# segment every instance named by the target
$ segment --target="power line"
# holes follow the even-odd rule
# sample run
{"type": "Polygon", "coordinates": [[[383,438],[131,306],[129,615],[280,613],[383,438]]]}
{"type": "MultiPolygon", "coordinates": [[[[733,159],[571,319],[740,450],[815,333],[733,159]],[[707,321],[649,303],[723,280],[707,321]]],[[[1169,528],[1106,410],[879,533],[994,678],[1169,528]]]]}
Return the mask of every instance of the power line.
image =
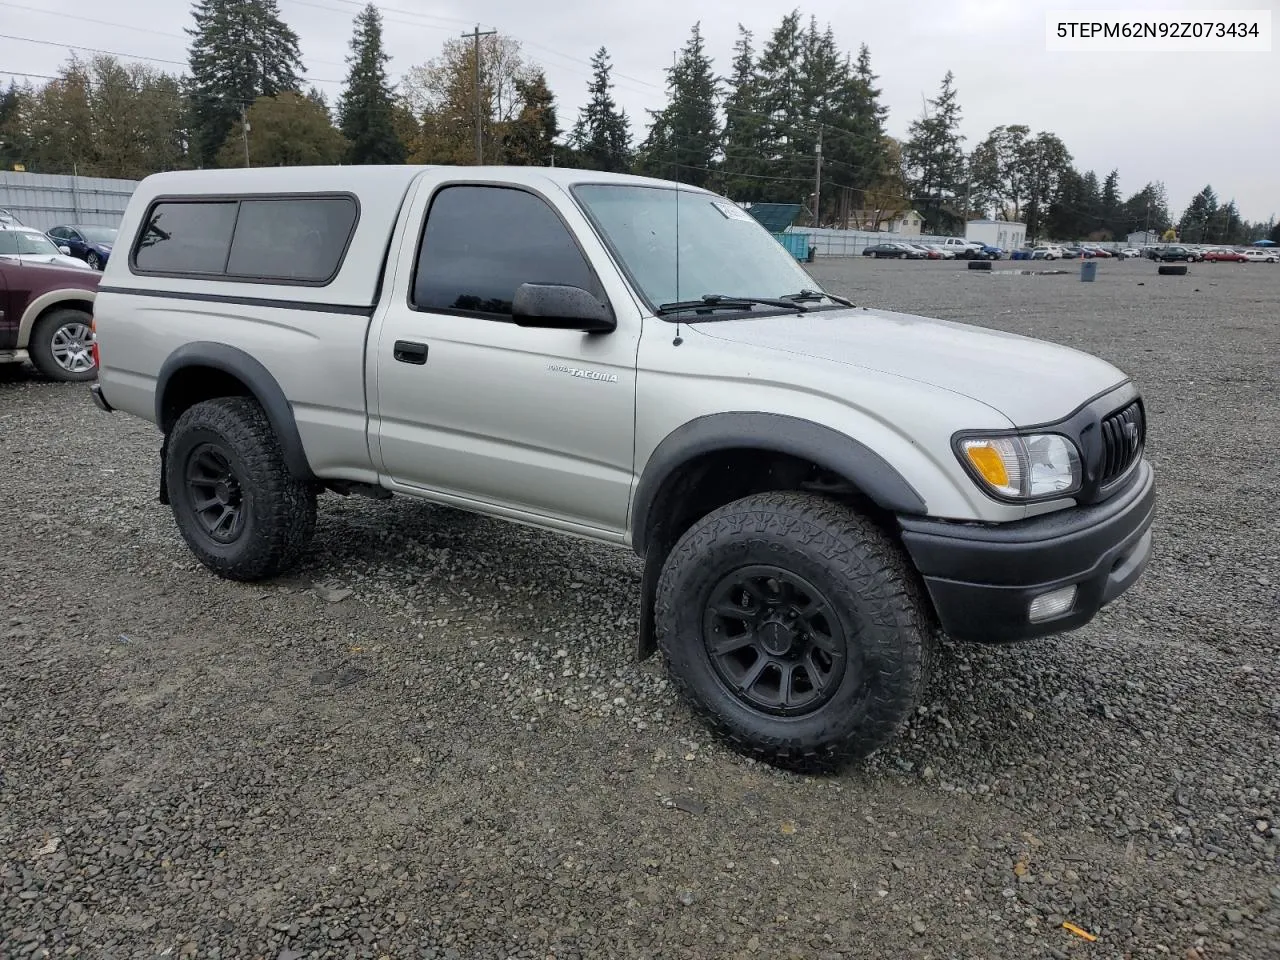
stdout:
{"type": "MultiPolygon", "coordinates": [[[[88,18],[76,13],[42,9],[0,0],[0,6],[21,10],[27,13],[43,15],[71,21],[118,28],[151,35],[177,39],[185,41],[189,40],[189,35],[157,30],[125,23],[88,18]]],[[[344,67],[345,63],[307,57],[312,62],[333,66],[344,67]]],[[[251,47],[241,44],[228,44],[229,49],[260,51],[259,47],[251,47]]]]}
{"type": "MultiPolygon", "coordinates": [[[[53,41],[5,34],[0,34],[0,39],[4,39],[46,46],[50,46],[136,60],[140,60],[179,66],[189,68],[188,62],[121,52],[57,41],[53,41]]],[[[342,84],[346,81],[311,77],[305,77],[307,83],[329,83],[342,84]]]]}

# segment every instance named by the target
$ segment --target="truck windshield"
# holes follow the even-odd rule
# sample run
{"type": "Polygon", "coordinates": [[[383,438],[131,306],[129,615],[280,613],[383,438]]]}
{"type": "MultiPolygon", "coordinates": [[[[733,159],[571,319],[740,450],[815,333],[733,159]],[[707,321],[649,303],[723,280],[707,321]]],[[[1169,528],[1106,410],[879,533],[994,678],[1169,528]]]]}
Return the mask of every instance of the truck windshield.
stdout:
{"type": "Polygon", "coordinates": [[[782,245],[745,210],[722,197],[686,189],[679,192],[673,187],[622,184],[580,184],[572,191],[606,240],[639,291],[655,311],[662,305],[696,300],[710,294],[733,298],[777,299],[817,289],[817,284],[782,245]]]}

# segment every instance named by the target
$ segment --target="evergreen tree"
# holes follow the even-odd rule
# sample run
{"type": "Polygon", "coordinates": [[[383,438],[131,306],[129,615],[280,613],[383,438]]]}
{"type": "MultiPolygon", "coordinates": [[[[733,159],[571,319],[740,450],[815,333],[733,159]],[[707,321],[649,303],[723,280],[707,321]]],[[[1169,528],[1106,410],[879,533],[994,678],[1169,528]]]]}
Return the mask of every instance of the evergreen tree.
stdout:
{"type": "Polygon", "coordinates": [[[540,71],[530,78],[516,80],[516,92],[522,103],[520,112],[508,126],[503,136],[504,162],[515,165],[547,165],[554,156],[556,147],[555,141],[560,133],[554,96],[546,83],[545,75],[540,71]]]}
{"type": "Polygon", "coordinates": [[[1040,238],[1050,210],[1056,199],[1061,209],[1063,198],[1060,186],[1064,178],[1068,179],[1069,194],[1075,190],[1077,184],[1070,178],[1073,173],[1072,158],[1064,143],[1056,135],[1041,131],[1036,137],[1024,139],[1018,151],[1018,160],[1025,172],[1027,238],[1040,238]]]}
{"type": "Polygon", "coordinates": [[[716,104],[717,85],[698,22],[692,29],[690,38],[673,66],[667,70],[668,104],[664,110],[655,112],[650,134],[640,148],[639,166],[644,172],[706,187],[715,175],[711,165],[719,152],[721,133],[716,104]]]}
{"type": "Polygon", "coordinates": [[[762,50],[756,67],[756,84],[760,122],[754,150],[771,179],[761,181],[759,189],[761,201],[794,202],[808,196],[810,191],[803,185],[811,180],[813,173],[813,145],[816,139],[816,130],[810,122],[803,104],[801,67],[805,56],[805,36],[800,24],[800,12],[794,11],[785,16],[762,50]]]}
{"type": "Polygon", "coordinates": [[[1123,208],[1118,182],[1119,182],[1118,171],[1114,168],[1107,176],[1103,184],[1101,200],[1101,215],[1103,219],[1102,228],[1108,235],[1105,239],[1123,239],[1124,227],[1122,222],[1123,208]]]}
{"type": "Polygon", "coordinates": [[[948,70],[942,82],[938,96],[930,100],[924,114],[911,124],[907,141],[903,144],[903,154],[908,173],[908,181],[922,214],[928,232],[939,232],[953,226],[960,219],[948,206],[955,198],[962,179],[963,160],[962,137],[959,133],[960,110],[952,72],[948,70]]]}
{"type": "Polygon", "coordinates": [[[1207,185],[1204,189],[1195,195],[1180,220],[1178,226],[1179,235],[1184,243],[1202,243],[1219,242],[1215,235],[1215,219],[1218,215],[1219,206],[1216,194],[1211,186],[1207,185]]]}
{"type": "Polygon", "coordinates": [[[1154,182],[1147,185],[1124,202],[1125,233],[1150,230],[1159,234],[1166,230],[1171,224],[1164,185],[1158,182],[1154,182]]]}
{"type": "Polygon", "coordinates": [[[761,172],[758,151],[762,117],[752,32],[739,24],[731,75],[723,81],[728,88],[724,103],[722,190],[733,199],[753,202],[762,198],[761,181],[754,177],[761,172]]]}
{"type": "Polygon", "coordinates": [[[631,165],[631,135],[625,111],[619,109],[612,95],[611,64],[606,48],[602,46],[592,58],[593,78],[588,88],[590,100],[582,107],[572,135],[572,144],[579,153],[580,162],[587,168],[609,172],[627,172],[631,165]]]}
{"type": "Polygon", "coordinates": [[[14,164],[23,162],[25,151],[25,139],[22,132],[22,115],[24,103],[29,99],[30,94],[18,87],[15,80],[11,79],[8,88],[0,96],[0,170],[10,170],[14,164]]]}
{"type": "Polygon", "coordinates": [[[1081,184],[1082,190],[1081,204],[1077,212],[1079,220],[1076,235],[1077,239],[1100,239],[1093,235],[1100,230],[1103,222],[1101,187],[1095,171],[1089,171],[1083,176],[1081,184]]]}
{"type": "Polygon", "coordinates": [[[284,92],[298,92],[302,68],[297,35],[281,20],[276,0],[198,0],[193,10],[195,25],[186,32],[193,37],[190,56],[193,132],[198,160],[205,165],[212,164],[233,126],[238,123],[242,112],[262,96],[273,97],[284,92]]]}
{"type": "Polygon", "coordinates": [[[376,6],[369,4],[357,15],[351,44],[350,69],[337,109],[338,126],[349,143],[347,161],[354,164],[402,164],[406,157],[406,148],[397,135],[393,118],[393,95],[386,71],[386,65],[390,58],[383,48],[381,16],[376,6]]]}

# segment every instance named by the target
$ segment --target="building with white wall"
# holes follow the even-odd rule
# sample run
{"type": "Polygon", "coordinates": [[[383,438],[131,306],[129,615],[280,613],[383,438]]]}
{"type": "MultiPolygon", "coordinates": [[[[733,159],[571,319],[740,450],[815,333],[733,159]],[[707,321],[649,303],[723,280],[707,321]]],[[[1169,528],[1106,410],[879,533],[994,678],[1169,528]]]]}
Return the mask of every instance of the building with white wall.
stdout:
{"type": "Polygon", "coordinates": [[[992,220],[973,220],[966,223],[965,239],[971,241],[998,247],[1006,251],[1013,251],[1024,244],[1026,233],[1026,224],[1019,222],[992,220]]]}

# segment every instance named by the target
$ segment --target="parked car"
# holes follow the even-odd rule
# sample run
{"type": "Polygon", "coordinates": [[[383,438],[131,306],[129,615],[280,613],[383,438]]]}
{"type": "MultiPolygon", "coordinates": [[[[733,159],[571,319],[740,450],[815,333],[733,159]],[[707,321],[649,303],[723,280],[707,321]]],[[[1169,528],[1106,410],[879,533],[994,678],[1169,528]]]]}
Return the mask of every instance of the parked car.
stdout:
{"type": "Polygon", "coordinates": [[[261,581],[295,567],[315,529],[318,493],[413,496],[630,550],[641,558],[639,655],[661,651],[676,690],[730,744],[781,767],[834,768],[891,740],[919,707],[937,629],[960,641],[1012,641],[1077,629],[1137,581],[1151,556],[1155,485],[1145,451],[1146,407],[1133,378],[1102,359],[1050,342],[854,304],[826,292],[767,230],[728,198],[686,184],[561,167],[350,166],[189,170],[148,176],[134,190],[120,228],[130,255],[110,258],[94,308],[101,367],[92,394],[98,406],[155,423],[162,432],[160,495],[195,558],[228,580],[261,581]]]}
{"type": "Polygon", "coordinates": [[[1128,247],[1120,250],[1118,256],[1127,259],[1142,257],[1142,250],[1132,247],[1128,247]]]}
{"type": "Polygon", "coordinates": [[[66,248],[60,248],[42,232],[33,228],[15,225],[0,225],[0,259],[9,260],[16,260],[28,263],[43,263],[88,270],[89,266],[83,261],[70,256],[66,248]]]}
{"type": "Polygon", "coordinates": [[[1061,247],[1062,255],[1062,259],[1092,258],[1092,254],[1085,252],[1084,248],[1069,245],[1061,247]]]}
{"type": "Polygon", "coordinates": [[[874,258],[923,259],[927,256],[924,251],[906,243],[898,242],[884,242],[870,246],[863,250],[862,255],[874,258]]]}
{"type": "Polygon", "coordinates": [[[1217,248],[1205,251],[1200,257],[1206,262],[1247,262],[1248,258],[1243,251],[1224,248],[1217,248]]]}
{"type": "Polygon", "coordinates": [[[1039,259],[1052,260],[1061,259],[1065,257],[1065,253],[1062,247],[1054,245],[1041,245],[1034,248],[1031,253],[1030,259],[1035,260],[1039,259]]]}
{"type": "Polygon", "coordinates": [[[92,310],[101,275],[82,266],[70,267],[0,257],[0,363],[9,364],[30,360],[40,373],[52,379],[64,381],[90,381],[97,373],[92,348],[92,310]]]}
{"type": "Polygon", "coordinates": [[[84,261],[93,269],[101,270],[107,262],[118,231],[114,228],[92,225],[60,225],[50,229],[47,234],[57,245],[67,247],[70,255],[84,261]]]}
{"type": "Polygon", "coordinates": [[[1010,260],[1028,260],[1033,259],[1034,247],[1030,245],[1023,245],[1011,253],[1010,260]]]}
{"type": "Polygon", "coordinates": [[[930,253],[930,259],[941,259],[945,260],[954,259],[956,255],[954,251],[937,244],[929,243],[919,245],[930,253]]]}
{"type": "Polygon", "coordinates": [[[0,206],[0,225],[13,225],[22,226],[23,224],[19,217],[8,209],[0,206]]]}
{"type": "Polygon", "coordinates": [[[988,244],[982,244],[980,250],[980,254],[987,259],[992,260],[999,260],[1003,258],[1005,252],[1001,247],[988,244]]]}
{"type": "Polygon", "coordinates": [[[1113,256],[1112,252],[1104,248],[1093,245],[1086,245],[1082,247],[1090,257],[1101,259],[1108,259],[1113,256]]]}
{"type": "Polygon", "coordinates": [[[908,243],[907,245],[912,248],[919,251],[923,254],[924,258],[932,260],[943,259],[942,255],[936,250],[926,245],[918,243],[908,243]]]}
{"type": "Polygon", "coordinates": [[[1280,254],[1273,248],[1263,248],[1252,247],[1246,248],[1242,251],[1246,259],[1251,262],[1257,262],[1276,263],[1280,258],[1280,254]]]}
{"type": "Polygon", "coordinates": [[[1196,252],[1185,246],[1179,245],[1168,245],[1157,249],[1154,259],[1161,262],[1177,261],[1194,262],[1202,257],[1196,252]]]}

